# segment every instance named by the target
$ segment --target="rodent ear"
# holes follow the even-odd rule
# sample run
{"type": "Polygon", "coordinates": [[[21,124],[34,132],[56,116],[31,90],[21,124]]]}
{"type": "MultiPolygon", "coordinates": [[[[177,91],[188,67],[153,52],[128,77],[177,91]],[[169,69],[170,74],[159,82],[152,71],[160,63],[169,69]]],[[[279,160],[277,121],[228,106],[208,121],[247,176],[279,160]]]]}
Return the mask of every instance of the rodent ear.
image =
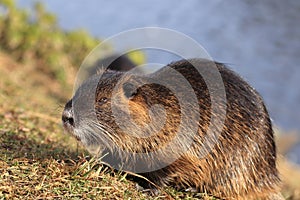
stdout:
{"type": "Polygon", "coordinates": [[[123,84],[123,91],[125,96],[130,99],[131,98],[132,98],[137,94],[137,90],[135,86],[131,83],[126,82],[126,83],[123,84]]]}

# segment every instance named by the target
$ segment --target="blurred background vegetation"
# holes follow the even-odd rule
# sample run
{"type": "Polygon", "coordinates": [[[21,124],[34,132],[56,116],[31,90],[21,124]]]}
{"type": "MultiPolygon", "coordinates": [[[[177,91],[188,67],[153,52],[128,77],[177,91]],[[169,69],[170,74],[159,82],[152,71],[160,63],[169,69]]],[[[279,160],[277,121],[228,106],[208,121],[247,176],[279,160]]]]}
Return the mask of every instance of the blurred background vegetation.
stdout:
{"type": "MultiPolygon", "coordinates": [[[[61,84],[67,84],[69,68],[79,69],[80,65],[89,52],[101,42],[99,39],[92,36],[86,31],[82,29],[71,31],[63,31],[58,25],[56,17],[51,13],[47,12],[41,2],[36,2],[33,7],[32,12],[29,12],[24,9],[18,8],[14,0],[0,0],[1,9],[0,22],[0,46],[1,50],[7,52],[18,61],[25,62],[35,61],[37,69],[43,71],[48,74],[59,80],[61,84]]],[[[144,61],[143,55],[137,52],[133,52],[127,55],[139,64],[143,63],[144,61]]]]}
{"type": "Polygon", "coordinates": [[[18,61],[23,62],[30,62],[34,61],[37,69],[43,71],[48,74],[59,80],[61,84],[66,84],[67,78],[68,68],[79,67],[87,53],[99,44],[100,40],[93,37],[84,30],[78,30],[66,32],[61,30],[58,26],[56,17],[52,14],[46,11],[43,5],[39,2],[35,3],[34,8],[32,13],[28,13],[26,10],[18,8],[14,0],[1,0],[0,3],[1,7],[0,26],[0,46],[1,50],[7,52],[18,61]]]}

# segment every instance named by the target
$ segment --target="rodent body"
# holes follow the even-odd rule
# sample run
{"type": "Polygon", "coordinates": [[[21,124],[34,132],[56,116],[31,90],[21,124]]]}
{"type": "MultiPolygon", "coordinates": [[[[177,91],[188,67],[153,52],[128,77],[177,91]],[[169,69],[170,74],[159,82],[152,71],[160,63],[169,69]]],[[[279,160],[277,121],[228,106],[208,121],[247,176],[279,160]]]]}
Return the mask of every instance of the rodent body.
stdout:
{"type": "MultiPolygon", "coordinates": [[[[191,86],[197,99],[198,106],[194,108],[192,104],[187,111],[189,120],[196,120],[197,130],[195,135],[191,135],[187,129],[174,146],[164,152],[162,160],[175,157],[174,161],[160,169],[140,173],[158,186],[173,186],[179,188],[195,188],[200,192],[205,192],[221,198],[230,199],[282,199],[278,193],[280,181],[276,167],[276,150],[270,118],[261,97],[252,87],[236,74],[220,63],[201,59],[191,59],[171,63],[167,67],[177,71],[186,79],[191,86]],[[218,113],[213,113],[211,108],[212,104],[210,93],[204,79],[193,66],[199,67],[203,70],[208,70],[215,65],[222,78],[226,96],[226,115],[223,124],[214,124],[210,127],[211,114],[218,115],[218,113]],[[218,137],[209,137],[209,141],[214,141],[213,146],[208,146],[204,143],[209,126],[218,137]],[[194,109],[198,111],[199,117],[193,114],[194,109]],[[183,147],[189,150],[180,151],[183,147]]],[[[73,117],[72,100],[67,104],[63,115],[64,127],[74,134],[76,138],[82,142],[91,153],[108,152],[108,158],[118,160],[135,160],[134,156],[130,158],[123,157],[128,154],[122,154],[111,145],[115,145],[120,149],[128,152],[148,154],[164,147],[174,139],[179,129],[182,118],[180,101],[173,91],[156,83],[143,83],[143,80],[162,79],[167,78],[166,72],[164,68],[150,75],[143,75],[145,79],[141,78],[134,78],[132,74],[123,72],[105,71],[97,84],[94,105],[98,125],[89,125],[98,127],[91,130],[100,130],[93,133],[76,124],[76,118],[71,125],[69,119],[73,117]],[[117,122],[114,112],[119,113],[121,117],[125,110],[123,103],[127,105],[130,113],[130,117],[133,122],[129,127],[130,134],[123,130],[117,122]],[[159,110],[148,113],[152,106],[161,105],[164,111],[159,110]],[[118,103],[115,107],[115,111],[112,110],[112,100],[115,95],[118,103]],[[157,125],[164,114],[163,126],[157,125]],[[145,127],[139,130],[135,127],[145,127]],[[121,87],[117,87],[120,82],[121,87]]],[[[180,83],[173,79],[180,93],[180,83]]],[[[156,165],[148,158],[144,158],[151,165],[156,165]]],[[[187,101],[193,97],[187,96],[187,101]]],[[[134,165],[135,161],[129,162],[134,165]]]]}

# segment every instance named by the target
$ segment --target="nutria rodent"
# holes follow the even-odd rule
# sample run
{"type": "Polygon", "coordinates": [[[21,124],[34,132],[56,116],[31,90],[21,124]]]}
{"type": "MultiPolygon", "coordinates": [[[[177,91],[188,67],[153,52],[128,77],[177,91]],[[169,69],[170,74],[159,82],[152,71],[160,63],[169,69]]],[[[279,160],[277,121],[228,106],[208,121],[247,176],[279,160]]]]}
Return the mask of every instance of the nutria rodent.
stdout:
{"type": "Polygon", "coordinates": [[[62,119],[65,129],[72,133],[91,153],[101,156],[105,155],[102,159],[107,163],[121,169],[130,170],[141,174],[158,186],[173,186],[177,188],[193,188],[200,192],[205,192],[221,198],[230,199],[283,199],[278,190],[280,181],[276,167],[276,151],[270,118],[260,95],[239,76],[220,63],[202,59],[190,59],[172,63],[152,74],[139,76],[129,73],[106,70],[102,75],[95,76],[80,87],[72,99],[66,104],[62,119]],[[215,83],[214,87],[223,88],[226,96],[225,101],[217,90],[209,91],[207,80],[214,81],[213,67],[220,73],[223,83],[215,83]],[[173,78],[172,74],[174,70],[180,73],[190,86],[194,93],[190,95],[185,94],[190,88],[181,87],[186,83],[181,82],[180,76],[173,78]],[[223,124],[212,120],[212,118],[222,116],[222,109],[226,111],[223,124]],[[166,79],[172,80],[172,84],[166,86],[158,83],[166,79]],[[212,110],[213,101],[217,102],[217,113],[212,110]],[[181,103],[180,95],[186,98],[187,106],[181,103]],[[193,97],[196,97],[197,105],[193,103],[193,97]],[[199,75],[199,70],[208,76],[199,75]],[[181,126],[183,120],[188,125],[181,126]],[[196,133],[192,132],[196,123],[196,133]],[[159,153],[155,154],[159,149],[164,149],[159,153]],[[94,114],[95,120],[89,117],[94,114]],[[171,141],[173,145],[167,146],[171,141]],[[183,106],[186,111],[182,112],[183,106]],[[178,131],[182,134],[177,136],[178,131]],[[178,94],[174,94],[175,89],[178,94]]]}

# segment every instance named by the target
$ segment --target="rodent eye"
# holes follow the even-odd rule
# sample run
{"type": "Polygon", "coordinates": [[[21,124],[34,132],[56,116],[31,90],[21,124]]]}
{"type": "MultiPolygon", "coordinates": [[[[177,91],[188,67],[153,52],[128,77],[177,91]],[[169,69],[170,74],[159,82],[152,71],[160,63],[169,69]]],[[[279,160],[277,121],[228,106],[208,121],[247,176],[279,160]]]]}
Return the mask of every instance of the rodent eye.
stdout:
{"type": "Polygon", "coordinates": [[[106,97],[102,97],[101,99],[100,97],[99,103],[102,104],[106,103],[108,100],[108,98],[106,97]]]}

